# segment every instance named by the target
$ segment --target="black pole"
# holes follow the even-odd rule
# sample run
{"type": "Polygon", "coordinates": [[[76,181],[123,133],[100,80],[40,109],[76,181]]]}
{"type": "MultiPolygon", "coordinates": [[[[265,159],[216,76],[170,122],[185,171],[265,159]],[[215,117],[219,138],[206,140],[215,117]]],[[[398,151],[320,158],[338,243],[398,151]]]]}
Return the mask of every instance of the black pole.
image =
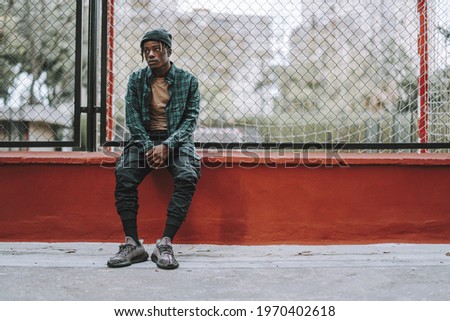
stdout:
{"type": "Polygon", "coordinates": [[[97,66],[97,17],[98,13],[97,6],[97,0],[89,0],[89,18],[88,47],[88,68],[87,91],[87,151],[96,151],[96,82],[97,74],[96,76],[97,66]]]}
{"type": "Polygon", "coordinates": [[[106,142],[107,122],[107,67],[108,60],[107,62],[108,54],[107,56],[108,46],[108,0],[102,0],[101,38],[101,67],[100,72],[101,76],[100,105],[100,144],[104,144],[106,142]]]}
{"type": "Polygon", "coordinates": [[[74,143],[74,147],[81,147],[81,87],[82,71],[82,49],[83,45],[82,41],[83,33],[83,6],[82,1],[77,1],[76,12],[76,39],[75,62],[75,84],[74,107],[74,117],[73,124],[74,132],[73,137],[74,143]]]}

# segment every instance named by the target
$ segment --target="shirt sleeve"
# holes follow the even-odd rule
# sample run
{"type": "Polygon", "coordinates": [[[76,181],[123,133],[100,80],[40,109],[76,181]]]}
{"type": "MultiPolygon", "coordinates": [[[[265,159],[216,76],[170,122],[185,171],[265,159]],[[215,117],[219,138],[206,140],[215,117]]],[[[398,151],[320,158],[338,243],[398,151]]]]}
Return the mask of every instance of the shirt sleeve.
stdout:
{"type": "Polygon", "coordinates": [[[192,77],[190,81],[188,98],[186,107],[180,124],[177,130],[164,141],[165,145],[172,149],[176,147],[177,143],[187,142],[192,135],[197,125],[198,118],[200,111],[200,97],[198,81],[195,77],[192,77]]]}
{"type": "Polygon", "coordinates": [[[135,77],[136,76],[132,75],[129,80],[125,99],[126,109],[126,124],[130,132],[131,136],[132,143],[139,146],[140,150],[142,148],[144,152],[148,150],[153,147],[153,143],[144,127],[140,110],[139,105],[138,92],[137,94],[135,77]]]}

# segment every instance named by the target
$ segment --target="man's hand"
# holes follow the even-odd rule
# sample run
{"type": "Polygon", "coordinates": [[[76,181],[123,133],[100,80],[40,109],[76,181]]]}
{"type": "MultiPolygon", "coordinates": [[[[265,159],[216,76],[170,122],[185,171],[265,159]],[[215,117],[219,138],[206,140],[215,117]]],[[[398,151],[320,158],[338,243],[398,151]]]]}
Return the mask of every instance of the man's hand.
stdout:
{"type": "Polygon", "coordinates": [[[167,166],[167,161],[169,153],[169,149],[167,145],[162,144],[156,146],[149,150],[146,154],[148,164],[153,168],[156,169],[162,168],[167,166]]]}

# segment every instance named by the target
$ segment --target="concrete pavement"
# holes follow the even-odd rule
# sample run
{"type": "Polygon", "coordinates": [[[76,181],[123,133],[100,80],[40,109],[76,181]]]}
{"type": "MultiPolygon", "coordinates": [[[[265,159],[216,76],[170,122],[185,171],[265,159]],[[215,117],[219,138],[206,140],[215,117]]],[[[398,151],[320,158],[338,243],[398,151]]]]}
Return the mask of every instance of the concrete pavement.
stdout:
{"type": "MultiPolygon", "coordinates": [[[[173,271],[160,270],[150,261],[118,269],[106,268],[106,262],[118,249],[118,244],[112,243],[0,243],[0,300],[130,300],[134,301],[149,300],[299,300],[450,300],[450,244],[381,244],[359,245],[307,246],[300,245],[240,246],[198,245],[176,244],[174,249],[181,268],[173,271]]],[[[154,246],[145,245],[149,252],[154,246]]]]}

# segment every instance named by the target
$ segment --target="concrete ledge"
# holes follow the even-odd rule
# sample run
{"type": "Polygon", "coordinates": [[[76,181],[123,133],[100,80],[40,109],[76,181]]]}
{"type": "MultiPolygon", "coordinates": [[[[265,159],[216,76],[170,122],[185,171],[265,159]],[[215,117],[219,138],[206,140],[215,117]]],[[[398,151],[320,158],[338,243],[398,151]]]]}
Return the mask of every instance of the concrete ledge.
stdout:
{"type": "MultiPolygon", "coordinates": [[[[217,164],[221,163],[246,165],[251,164],[280,165],[284,164],[291,165],[311,165],[312,167],[325,165],[435,165],[450,166],[450,153],[435,153],[419,154],[413,153],[389,154],[385,153],[377,154],[341,153],[327,152],[298,152],[248,151],[222,150],[224,151],[204,151],[200,150],[199,153],[202,158],[204,164],[217,164]]],[[[41,152],[0,152],[0,165],[11,164],[66,164],[81,165],[102,165],[109,166],[114,165],[117,158],[120,154],[111,152],[41,152]]]]}
{"type": "Polygon", "coordinates": [[[111,157],[108,157],[102,153],[76,152],[0,152],[0,165],[13,164],[58,164],[89,165],[99,165],[105,162],[111,162],[111,157]]]}

